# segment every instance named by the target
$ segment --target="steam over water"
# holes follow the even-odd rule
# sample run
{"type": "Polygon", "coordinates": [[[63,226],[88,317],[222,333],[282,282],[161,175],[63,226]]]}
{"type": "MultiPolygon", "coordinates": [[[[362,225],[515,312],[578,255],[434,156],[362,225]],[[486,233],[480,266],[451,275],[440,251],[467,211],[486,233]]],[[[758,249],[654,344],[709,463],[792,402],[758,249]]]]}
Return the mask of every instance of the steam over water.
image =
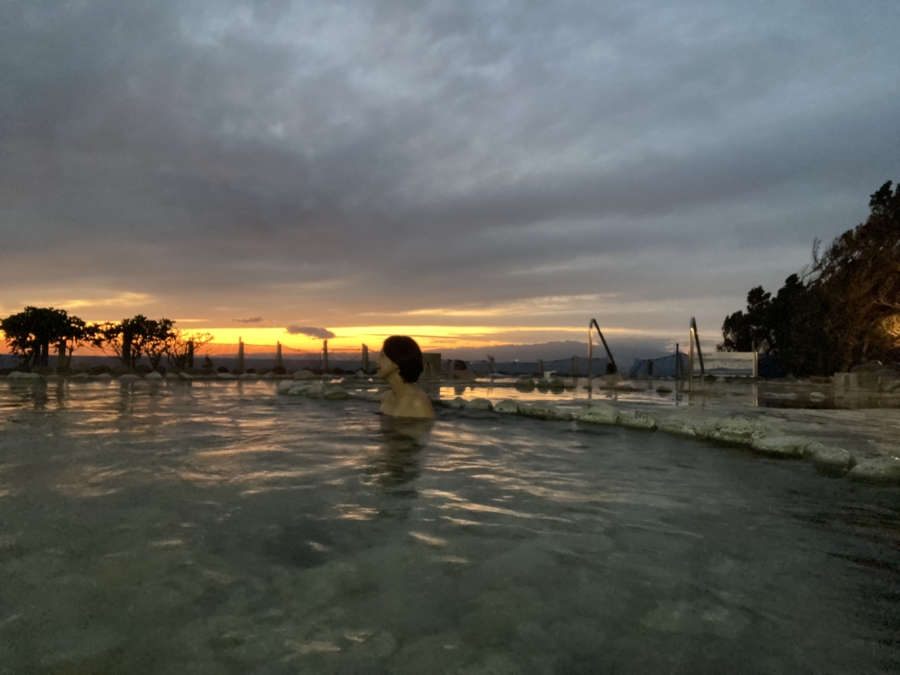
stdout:
{"type": "Polygon", "coordinates": [[[807,464],[767,460],[666,435],[462,413],[443,413],[432,429],[384,426],[371,404],[276,397],[271,383],[0,385],[0,673],[119,673],[465,673],[880,673],[900,670],[900,506],[896,488],[873,488],[821,477],[807,464]]]}

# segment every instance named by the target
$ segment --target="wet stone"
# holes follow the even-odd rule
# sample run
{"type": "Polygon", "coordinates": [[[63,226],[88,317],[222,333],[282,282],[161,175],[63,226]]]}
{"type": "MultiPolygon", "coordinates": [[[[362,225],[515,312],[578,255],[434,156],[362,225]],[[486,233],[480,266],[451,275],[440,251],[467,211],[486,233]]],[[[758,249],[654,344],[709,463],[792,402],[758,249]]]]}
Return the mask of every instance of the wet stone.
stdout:
{"type": "Polygon", "coordinates": [[[484,398],[476,398],[465,402],[464,406],[466,409],[485,410],[492,410],[493,406],[489,400],[484,398]]]}
{"type": "Polygon", "coordinates": [[[552,405],[540,402],[528,405],[521,405],[519,408],[519,413],[525,416],[546,420],[566,420],[571,419],[570,414],[566,412],[559,411],[552,405]]]}
{"type": "Polygon", "coordinates": [[[621,421],[622,426],[634,429],[655,430],[658,426],[658,422],[651,414],[644,411],[633,411],[622,416],[621,421]]]}
{"type": "Polygon", "coordinates": [[[844,473],[852,467],[854,463],[854,459],[850,452],[842,448],[824,445],[818,442],[814,442],[807,445],[805,456],[813,462],[817,467],[827,472],[844,473]]]}
{"type": "Polygon", "coordinates": [[[493,408],[494,412],[505,414],[518,414],[518,403],[509,399],[504,399],[494,404],[493,408]]]}
{"type": "Polygon", "coordinates": [[[725,443],[734,444],[749,445],[755,440],[764,436],[769,430],[768,426],[762,422],[750,419],[742,415],[735,414],[724,418],[718,421],[709,436],[710,439],[725,443]]]}
{"type": "Polygon", "coordinates": [[[707,432],[691,422],[675,417],[671,417],[661,421],[659,425],[659,430],[669,434],[694,438],[702,438],[706,436],[707,432]]]}
{"type": "Polygon", "coordinates": [[[877,483],[892,484],[900,484],[900,457],[892,457],[882,457],[866,460],[859,463],[850,470],[848,477],[854,480],[877,483]]]}
{"type": "Polygon", "coordinates": [[[806,438],[794,436],[773,436],[755,439],[751,444],[752,449],[757,452],[778,457],[802,457],[810,441],[806,438]]]}
{"type": "Polygon", "coordinates": [[[579,422],[598,424],[607,424],[614,425],[619,424],[621,418],[621,414],[615,407],[602,403],[595,403],[586,408],[577,418],[579,422]]]}

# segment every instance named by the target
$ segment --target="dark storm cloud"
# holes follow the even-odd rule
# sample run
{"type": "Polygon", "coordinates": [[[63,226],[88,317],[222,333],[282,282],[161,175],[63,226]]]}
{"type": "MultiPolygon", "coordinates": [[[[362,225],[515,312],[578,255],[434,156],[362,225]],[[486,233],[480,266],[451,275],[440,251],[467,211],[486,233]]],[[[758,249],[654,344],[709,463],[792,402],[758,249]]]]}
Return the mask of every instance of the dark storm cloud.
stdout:
{"type": "Polygon", "coordinates": [[[263,321],[263,317],[259,316],[255,316],[257,317],[253,317],[238,319],[232,319],[233,322],[246,323],[260,323],[263,321]]]}
{"type": "Polygon", "coordinates": [[[24,303],[36,289],[80,288],[134,291],[196,307],[260,307],[270,316],[303,314],[333,323],[334,306],[346,312],[411,310],[469,305],[475,297],[486,306],[537,297],[607,292],[623,303],[689,297],[695,305],[738,304],[750,285],[777,284],[807,261],[812,238],[830,238],[864,218],[867,196],[889,178],[899,179],[895,33],[900,24],[897,3],[743,2],[534,3],[414,2],[344,3],[87,0],[72,3],[16,2],[0,4],[0,263],[0,283],[24,303]]]}

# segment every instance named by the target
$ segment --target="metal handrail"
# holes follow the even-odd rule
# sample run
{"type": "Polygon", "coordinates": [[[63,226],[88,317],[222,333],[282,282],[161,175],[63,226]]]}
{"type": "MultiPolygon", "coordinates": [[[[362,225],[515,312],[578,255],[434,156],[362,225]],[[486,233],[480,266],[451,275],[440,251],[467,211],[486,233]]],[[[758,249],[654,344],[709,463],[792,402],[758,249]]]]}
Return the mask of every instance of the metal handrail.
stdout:
{"type": "Polygon", "coordinates": [[[595,328],[601,340],[612,368],[612,374],[618,373],[618,369],[604,336],[596,320],[592,318],[589,323],[588,329],[589,333],[589,338],[588,343],[589,347],[588,362],[588,376],[589,382],[588,384],[589,390],[592,389],[593,367],[593,345],[592,338],[593,328],[595,328]]]}
{"type": "Polygon", "coordinates": [[[693,392],[694,364],[694,352],[695,344],[699,359],[701,371],[701,383],[705,378],[705,370],[702,352],[700,346],[697,326],[695,318],[691,316],[690,323],[689,346],[690,347],[688,368],[689,372],[689,390],[693,392]]]}

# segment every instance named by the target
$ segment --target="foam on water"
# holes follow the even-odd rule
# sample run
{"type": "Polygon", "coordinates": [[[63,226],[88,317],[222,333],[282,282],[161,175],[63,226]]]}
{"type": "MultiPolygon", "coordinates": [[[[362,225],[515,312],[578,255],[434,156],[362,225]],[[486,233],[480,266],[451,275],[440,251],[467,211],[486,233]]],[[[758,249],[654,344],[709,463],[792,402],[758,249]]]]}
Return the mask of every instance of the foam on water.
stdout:
{"type": "Polygon", "coordinates": [[[68,384],[0,389],[0,673],[510,673],[887,672],[900,666],[900,565],[900,511],[893,490],[822,479],[806,464],[768,461],[664,435],[444,410],[432,430],[383,427],[373,405],[354,401],[326,402],[275,395],[272,383],[68,384]]]}

